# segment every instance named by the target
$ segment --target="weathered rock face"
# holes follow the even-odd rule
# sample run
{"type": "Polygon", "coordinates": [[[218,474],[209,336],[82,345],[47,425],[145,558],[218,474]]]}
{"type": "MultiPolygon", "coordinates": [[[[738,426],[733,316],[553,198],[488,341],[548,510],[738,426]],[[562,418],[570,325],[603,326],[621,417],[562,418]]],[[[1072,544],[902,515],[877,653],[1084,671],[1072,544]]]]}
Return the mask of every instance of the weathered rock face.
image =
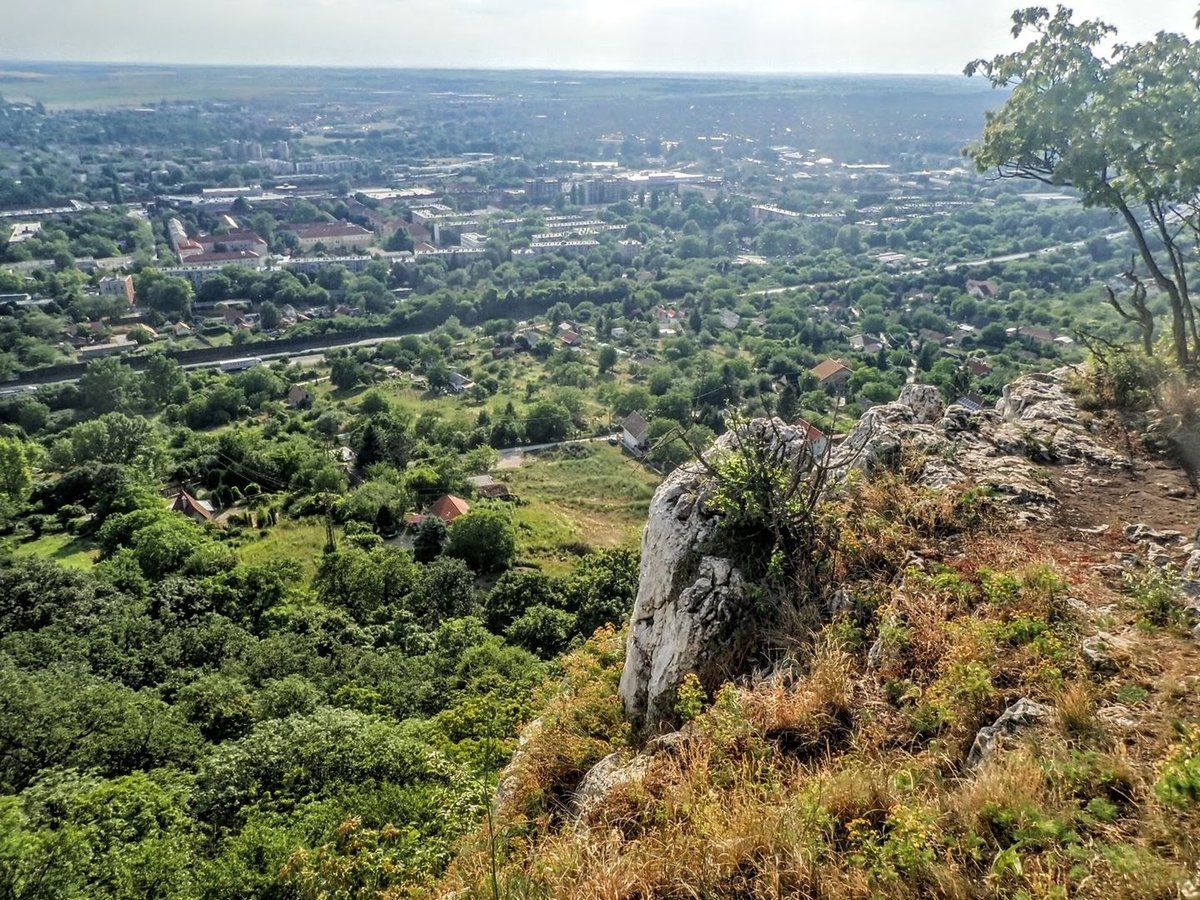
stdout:
{"type": "MultiPolygon", "coordinates": [[[[643,537],[639,588],[634,607],[620,692],[627,717],[637,727],[654,726],[672,718],[677,688],[689,671],[697,674],[703,683],[717,684],[744,666],[746,641],[754,638],[740,630],[748,618],[745,577],[718,538],[719,515],[706,503],[716,486],[704,466],[692,463],[673,472],[655,493],[643,537]]],[[[918,480],[934,490],[970,482],[990,488],[1029,518],[1045,517],[1059,502],[1031,459],[1118,466],[1121,457],[1101,446],[1088,434],[1076,405],[1065,389],[1066,369],[1045,375],[1025,376],[1007,387],[997,409],[974,412],[962,406],[944,407],[934,387],[909,385],[897,401],[870,409],[841,444],[832,462],[834,481],[855,470],[867,472],[896,465],[905,451],[922,452],[925,466],[918,480]]],[[[784,442],[790,456],[804,453],[803,435],[777,421],[769,430],[764,419],[749,425],[784,442]]],[[[736,438],[726,434],[712,452],[719,453],[733,446],[736,438]]]]}
{"type": "MultiPolygon", "coordinates": [[[[745,598],[743,575],[731,558],[722,555],[715,534],[720,518],[707,501],[716,484],[701,464],[695,463],[680,467],[659,487],[652,501],[642,541],[639,587],[635,602],[620,689],[626,715],[635,726],[652,725],[672,717],[677,687],[689,672],[696,672],[703,681],[723,670],[729,662],[745,598]]],[[[778,420],[773,425],[791,453],[804,453],[803,435],[778,420]]],[[[736,445],[735,435],[725,434],[709,454],[718,454],[736,445]]],[[[750,425],[761,430],[765,422],[750,425]]]]}
{"type": "Polygon", "coordinates": [[[651,761],[650,755],[640,754],[628,760],[619,751],[604,758],[590,769],[572,798],[572,812],[576,830],[585,830],[592,813],[604,804],[614,791],[643,779],[651,761]]]}
{"type": "Polygon", "coordinates": [[[974,412],[956,404],[942,409],[935,390],[926,386],[907,386],[898,401],[868,410],[844,442],[835,463],[842,472],[853,468],[869,471],[879,465],[894,465],[903,449],[925,452],[921,484],[936,490],[969,481],[988,488],[1023,507],[1023,515],[1036,518],[1057,504],[1057,498],[1041,481],[1036,463],[1083,462],[1109,467],[1123,464],[1118,454],[1097,444],[1084,426],[1079,409],[1065,389],[1066,369],[1051,373],[1024,376],[1006,387],[996,409],[974,412]]]}
{"type": "Polygon", "coordinates": [[[973,743],[967,762],[968,768],[975,768],[994,755],[1004,740],[1015,736],[1050,719],[1054,714],[1053,708],[1026,698],[1022,698],[1007,708],[1003,714],[992,725],[980,729],[973,743]]]}

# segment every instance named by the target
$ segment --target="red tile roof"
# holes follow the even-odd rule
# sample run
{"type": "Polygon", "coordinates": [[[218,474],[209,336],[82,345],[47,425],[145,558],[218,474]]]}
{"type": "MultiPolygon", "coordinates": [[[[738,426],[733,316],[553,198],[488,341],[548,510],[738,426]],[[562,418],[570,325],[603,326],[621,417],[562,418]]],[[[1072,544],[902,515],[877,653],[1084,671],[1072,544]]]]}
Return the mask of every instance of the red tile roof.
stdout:
{"type": "Polygon", "coordinates": [[[848,372],[851,370],[845,364],[838,360],[829,359],[812,368],[811,372],[818,380],[823,382],[843,371],[848,372]]]}
{"type": "Polygon", "coordinates": [[[796,420],[795,426],[804,433],[807,443],[816,443],[826,437],[825,433],[818,428],[802,418],[796,420]]]}
{"type": "Polygon", "coordinates": [[[436,516],[447,524],[462,515],[467,514],[470,510],[470,505],[462,498],[447,494],[438,499],[430,508],[429,515],[436,516]]]}
{"type": "Polygon", "coordinates": [[[186,491],[180,491],[172,504],[171,509],[189,515],[197,515],[207,521],[213,518],[214,512],[202,504],[186,491]]]}
{"type": "Polygon", "coordinates": [[[199,236],[194,240],[201,245],[209,246],[224,243],[249,242],[258,245],[266,245],[266,241],[253,230],[238,230],[222,234],[208,234],[199,236]]]}
{"type": "Polygon", "coordinates": [[[190,264],[216,262],[222,262],[242,260],[256,260],[261,258],[259,254],[250,250],[236,250],[232,251],[210,252],[190,255],[186,257],[185,263],[190,264]]]}

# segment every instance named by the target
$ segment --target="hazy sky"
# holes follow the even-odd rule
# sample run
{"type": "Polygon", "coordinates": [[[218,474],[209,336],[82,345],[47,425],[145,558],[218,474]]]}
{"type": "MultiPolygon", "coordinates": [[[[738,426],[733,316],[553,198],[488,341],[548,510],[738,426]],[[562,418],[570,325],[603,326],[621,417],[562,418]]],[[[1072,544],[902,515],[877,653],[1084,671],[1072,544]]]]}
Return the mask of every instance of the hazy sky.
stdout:
{"type": "MultiPolygon", "coordinates": [[[[606,0],[177,0],[0,0],[0,59],[333,65],[419,67],[496,67],[633,70],[835,72],[960,72],[966,60],[1014,48],[1009,33],[1011,10],[1032,0],[606,0]]],[[[1143,38],[1159,30],[1191,31],[1199,0],[1082,0],[1072,5],[1079,15],[1103,17],[1121,27],[1123,39],[1143,38]]]]}

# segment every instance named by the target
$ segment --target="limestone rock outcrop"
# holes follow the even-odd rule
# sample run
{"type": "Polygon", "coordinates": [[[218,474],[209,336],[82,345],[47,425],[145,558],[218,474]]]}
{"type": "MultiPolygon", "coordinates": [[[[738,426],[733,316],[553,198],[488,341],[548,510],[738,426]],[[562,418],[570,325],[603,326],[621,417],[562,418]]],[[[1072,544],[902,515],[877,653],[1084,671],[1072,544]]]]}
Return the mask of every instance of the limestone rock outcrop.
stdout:
{"type": "MultiPolygon", "coordinates": [[[[720,516],[707,504],[716,483],[700,463],[689,463],[672,472],[655,493],[643,535],[639,585],[633,613],[620,692],[627,717],[638,727],[663,721],[672,716],[676,689],[689,671],[702,675],[721,671],[730,660],[745,594],[743,576],[733,560],[722,554],[716,534],[720,516]]],[[[773,424],[788,453],[804,453],[804,437],[799,430],[777,421],[773,424]]],[[[737,445],[733,432],[723,435],[709,454],[713,457],[737,445]]],[[[765,421],[750,424],[751,429],[765,430],[765,421]]]]}
{"type": "Polygon", "coordinates": [[[585,830],[594,811],[604,805],[614,791],[642,780],[652,760],[649,754],[638,754],[629,760],[618,751],[602,759],[590,769],[572,798],[571,809],[576,830],[585,830]]]}
{"type": "MultiPolygon", "coordinates": [[[[745,576],[719,536],[720,515],[708,503],[717,485],[705,466],[694,462],[673,472],[654,495],[643,537],[639,586],[632,617],[620,692],[626,715],[636,727],[652,727],[672,719],[677,688],[688,673],[696,673],[703,683],[719,683],[743,667],[747,645],[756,637],[744,631],[749,612],[745,576]]],[[[1044,518],[1059,502],[1034,460],[1119,467],[1122,458],[1096,442],[1066,388],[1067,369],[1047,374],[1023,376],[1007,387],[995,410],[974,411],[958,404],[946,408],[933,387],[910,384],[897,401],[870,409],[837,448],[830,463],[833,484],[855,471],[869,475],[880,467],[895,467],[907,453],[921,460],[920,483],[934,490],[975,483],[1011,503],[1022,517],[1044,518]]],[[[789,458],[806,453],[805,434],[778,421],[755,420],[746,427],[784,443],[789,458]]],[[[737,436],[728,432],[709,454],[720,454],[736,446],[737,436]]]]}
{"type": "Polygon", "coordinates": [[[980,729],[972,745],[967,762],[968,768],[976,768],[994,755],[1005,739],[1010,739],[1050,719],[1054,714],[1054,708],[1023,697],[1008,707],[1002,715],[991,725],[980,729]]]}

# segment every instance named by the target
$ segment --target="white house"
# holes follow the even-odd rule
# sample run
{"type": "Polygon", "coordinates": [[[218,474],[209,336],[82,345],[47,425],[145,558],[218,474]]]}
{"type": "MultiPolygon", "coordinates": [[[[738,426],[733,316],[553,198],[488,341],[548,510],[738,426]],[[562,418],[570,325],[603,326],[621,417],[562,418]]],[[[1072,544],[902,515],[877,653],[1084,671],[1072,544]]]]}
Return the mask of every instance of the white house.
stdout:
{"type": "Polygon", "coordinates": [[[622,423],[621,442],[624,447],[635,455],[640,455],[648,444],[649,430],[648,424],[642,415],[636,411],[628,415],[622,423]]]}

